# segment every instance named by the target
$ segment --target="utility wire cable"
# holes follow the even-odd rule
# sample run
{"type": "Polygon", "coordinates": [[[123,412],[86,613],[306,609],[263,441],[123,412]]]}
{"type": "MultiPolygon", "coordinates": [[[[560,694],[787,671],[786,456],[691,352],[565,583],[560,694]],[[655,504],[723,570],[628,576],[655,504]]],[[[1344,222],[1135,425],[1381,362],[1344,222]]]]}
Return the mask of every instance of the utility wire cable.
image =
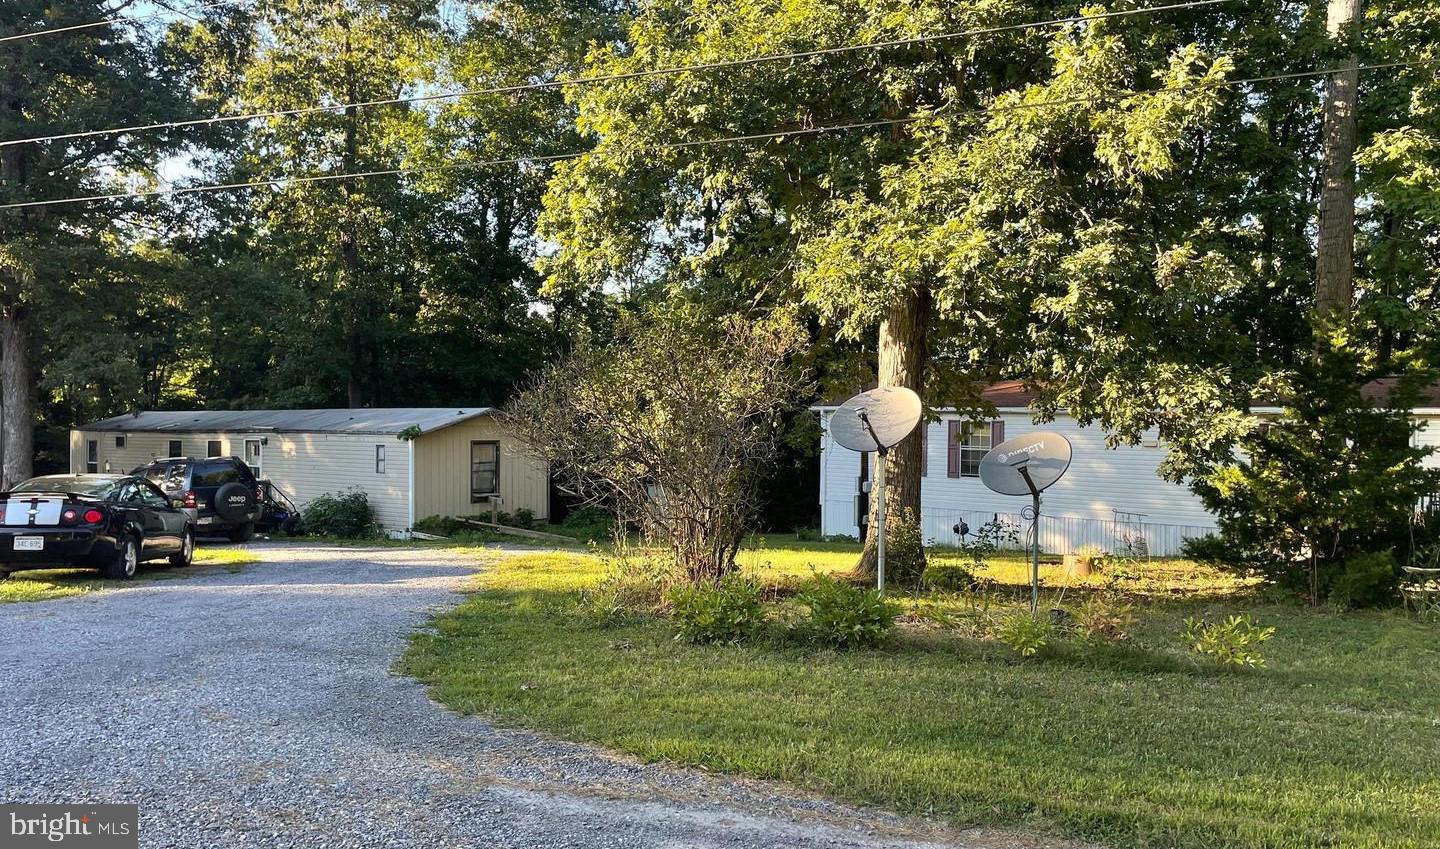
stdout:
{"type": "MultiPolygon", "coordinates": [[[[543,164],[579,158],[588,154],[589,150],[545,155],[532,155],[465,162],[456,162],[327,174],[292,176],[285,175],[248,181],[80,196],[0,204],[0,210],[55,206],[65,204],[184,195],[217,191],[232,191],[281,185],[300,184],[471,168],[528,164],[543,164]]],[[[646,146],[649,150],[666,151],[720,144],[750,142],[907,124],[922,120],[922,115],[899,118],[797,128],[715,138],[663,143],[646,146]]],[[[1051,100],[1010,104],[958,111],[948,114],[956,117],[964,115],[990,115],[1024,110],[1102,101],[1158,92],[1131,89],[1051,100]]],[[[1196,89],[1214,89],[1281,80],[1332,75],[1347,68],[1327,69],[1268,75],[1196,85],[1196,89]]],[[[1360,66],[1352,70],[1366,71],[1435,64],[1440,63],[1440,58],[1360,66]]]]}
{"type": "Polygon", "coordinates": [[[55,28],[17,33],[0,36],[0,43],[4,43],[55,34],[61,34],[105,26],[122,25],[133,25],[163,17],[167,14],[178,14],[189,17],[192,13],[220,7],[232,5],[233,0],[226,0],[226,2],[213,2],[186,8],[165,8],[161,11],[139,16],[119,15],[109,18],[55,28]]]}
{"type": "Polygon", "coordinates": [[[805,59],[855,52],[909,46],[967,37],[1195,8],[1208,7],[1239,0],[1187,0],[1170,4],[1029,22],[1001,25],[898,39],[744,58],[691,65],[665,66],[637,71],[562,79],[495,87],[462,89],[457,91],[377,99],[329,105],[315,105],[285,109],[136,125],[23,138],[0,140],[0,147],[227,123],[410,103],[420,103],[489,95],[500,95],[633,80],[681,73],[731,69],[781,61],[805,59]]]}

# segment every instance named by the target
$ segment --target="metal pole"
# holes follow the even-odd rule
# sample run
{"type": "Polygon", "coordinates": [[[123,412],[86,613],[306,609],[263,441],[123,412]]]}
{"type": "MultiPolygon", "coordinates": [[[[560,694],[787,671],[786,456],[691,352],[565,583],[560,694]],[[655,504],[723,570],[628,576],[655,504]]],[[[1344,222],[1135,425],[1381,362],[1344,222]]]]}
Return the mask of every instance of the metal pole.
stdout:
{"type": "Polygon", "coordinates": [[[1039,581],[1039,549],[1040,494],[1032,490],[1033,508],[1034,516],[1032,522],[1032,582],[1031,609],[1032,617],[1036,616],[1038,611],[1039,581]]]}
{"type": "Polygon", "coordinates": [[[877,590],[883,594],[885,587],[885,564],[886,494],[885,476],[886,468],[886,451],[882,448],[877,450],[876,486],[878,490],[877,497],[877,527],[876,531],[877,551],[877,590]]]}
{"type": "Polygon", "coordinates": [[[1032,618],[1036,616],[1038,612],[1039,580],[1039,532],[1040,510],[1040,491],[1036,488],[1026,466],[1019,466],[1018,471],[1032,493],[1032,578],[1031,608],[1032,618]]]}

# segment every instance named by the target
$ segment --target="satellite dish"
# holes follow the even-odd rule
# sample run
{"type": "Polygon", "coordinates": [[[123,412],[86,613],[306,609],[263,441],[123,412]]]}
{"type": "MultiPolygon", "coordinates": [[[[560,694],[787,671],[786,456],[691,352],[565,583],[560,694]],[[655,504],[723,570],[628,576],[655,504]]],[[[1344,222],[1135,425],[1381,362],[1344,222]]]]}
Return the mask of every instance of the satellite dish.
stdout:
{"type": "Polygon", "coordinates": [[[874,487],[878,520],[876,526],[877,588],[882,594],[885,588],[886,460],[888,449],[899,443],[915,429],[923,413],[921,398],[913,391],[902,387],[882,387],[855,395],[844,403],[831,418],[831,435],[841,446],[860,452],[879,452],[874,487]]]}
{"type": "Polygon", "coordinates": [[[855,395],[844,403],[830,419],[831,432],[836,442],[849,449],[862,452],[885,450],[899,443],[916,427],[922,416],[921,398],[911,389],[900,387],[882,387],[855,395]]]}
{"type": "Polygon", "coordinates": [[[982,482],[990,489],[998,493],[1015,496],[1030,495],[1043,491],[1055,483],[1067,470],[1072,458],[1072,447],[1064,436],[1052,432],[1040,431],[1025,434],[1009,439],[994,447],[982,458],[979,469],[982,482]]]}

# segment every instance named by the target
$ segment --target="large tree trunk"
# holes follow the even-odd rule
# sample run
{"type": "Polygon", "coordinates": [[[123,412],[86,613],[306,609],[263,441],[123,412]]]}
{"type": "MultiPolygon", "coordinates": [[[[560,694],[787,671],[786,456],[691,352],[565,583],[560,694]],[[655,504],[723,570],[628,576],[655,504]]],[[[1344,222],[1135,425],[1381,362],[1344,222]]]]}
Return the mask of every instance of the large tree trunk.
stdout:
{"type": "Polygon", "coordinates": [[[0,402],[4,403],[0,415],[0,426],[3,430],[3,488],[8,488],[32,476],[33,470],[34,404],[29,353],[29,320],[25,306],[11,304],[0,310],[0,402]]]}
{"type": "MultiPolygon", "coordinates": [[[[1319,203],[1315,296],[1316,315],[1322,328],[1344,318],[1351,308],[1353,293],[1355,194],[1353,157],[1356,144],[1356,119],[1358,76],[1358,59],[1353,49],[1341,65],[1343,69],[1328,80],[1325,89],[1322,173],[1322,185],[1319,203]]],[[[1358,23],[1361,0],[1328,0],[1327,29],[1331,38],[1353,38],[1353,29],[1358,23]]]]}
{"type": "MultiPolygon", "coordinates": [[[[878,346],[878,382],[881,387],[897,386],[922,392],[924,370],[928,357],[927,337],[931,300],[930,290],[921,288],[912,292],[892,306],[880,324],[878,346]]],[[[921,439],[918,429],[888,452],[885,473],[886,480],[885,499],[888,528],[894,528],[907,514],[914,520],[919,520],[921,507],[921,439]]],[[[857,576],[869,579],[875,577],[877,561],[876,540],[873,530],[878,522],[878,501],[871,491],[869,519],[870,528],[860,560],[855,571],[857,576]]],[[[892,561],[887,550],[887,580],[901,582],[917,580],[924,564],[900,564],[892,561]]]]}

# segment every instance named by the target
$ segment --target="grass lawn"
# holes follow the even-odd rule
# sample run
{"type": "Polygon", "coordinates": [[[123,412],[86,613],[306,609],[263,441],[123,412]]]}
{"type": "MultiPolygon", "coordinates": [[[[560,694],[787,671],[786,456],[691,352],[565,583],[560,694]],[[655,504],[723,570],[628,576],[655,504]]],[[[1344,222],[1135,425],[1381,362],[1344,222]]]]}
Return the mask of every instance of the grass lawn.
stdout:
{"type": "MultiPolygon", "coordinates": [[[[843,798],[971,824],[1032,828],[1128,847],[1353,847],[1419,849],[1440,843],[1440,629],[1390,613],[1338,614],[1258,601],[1242,583],[1186,563],[1157,563],[1124,582],[1141,615],[1128,644],[1110,645],[1068,641],[1032,660],[1021,660],[1005,646],[939,627],[909,627],[885,650],[844,653],[778,644],[702,647],[679,644],[661,619],[606,627],[578,610],[577,591],[603,578],[602,562],[584,554],[548,553],[494,558],[479,592],[415,637],[401,666],[451,707],[656,759],[792,782],[843,798]],[[1191,659],[1179,638],[1183,618],[1245,612],[1278,631],[1265,647],[1269,669],[1227,673],[1191,659]]],[[[748,567],[784,575],[850,567],[855,545],[770,542],[745,553],[748,567]]],[[[986,575],[1020,594],[1027,573],[1019,556],[994,563],[986,575]]],[[[1053,568],[1046,574],[1047,602],[1057,600],[1063,580],[1053,568]]],[[[971,608],[976,602],[943,597],[926,603],[971,608]]]]}
{"type": "Polygon", "coordinates": [[[40,601],[83,594],[140,582],[183,578],[221,568],[231,571],[237,571],[247,564],[258,561],[258,557],[252,552],[241,549],[227,548],[211,549],[197,548],[192,566],[186,569],[173,568],[163,561],[142,564],[135,578],[129,581],[101,579],[94,569],[60,569],[19,572],[8,579],[0,582],[0,603],[40,601]]]}

